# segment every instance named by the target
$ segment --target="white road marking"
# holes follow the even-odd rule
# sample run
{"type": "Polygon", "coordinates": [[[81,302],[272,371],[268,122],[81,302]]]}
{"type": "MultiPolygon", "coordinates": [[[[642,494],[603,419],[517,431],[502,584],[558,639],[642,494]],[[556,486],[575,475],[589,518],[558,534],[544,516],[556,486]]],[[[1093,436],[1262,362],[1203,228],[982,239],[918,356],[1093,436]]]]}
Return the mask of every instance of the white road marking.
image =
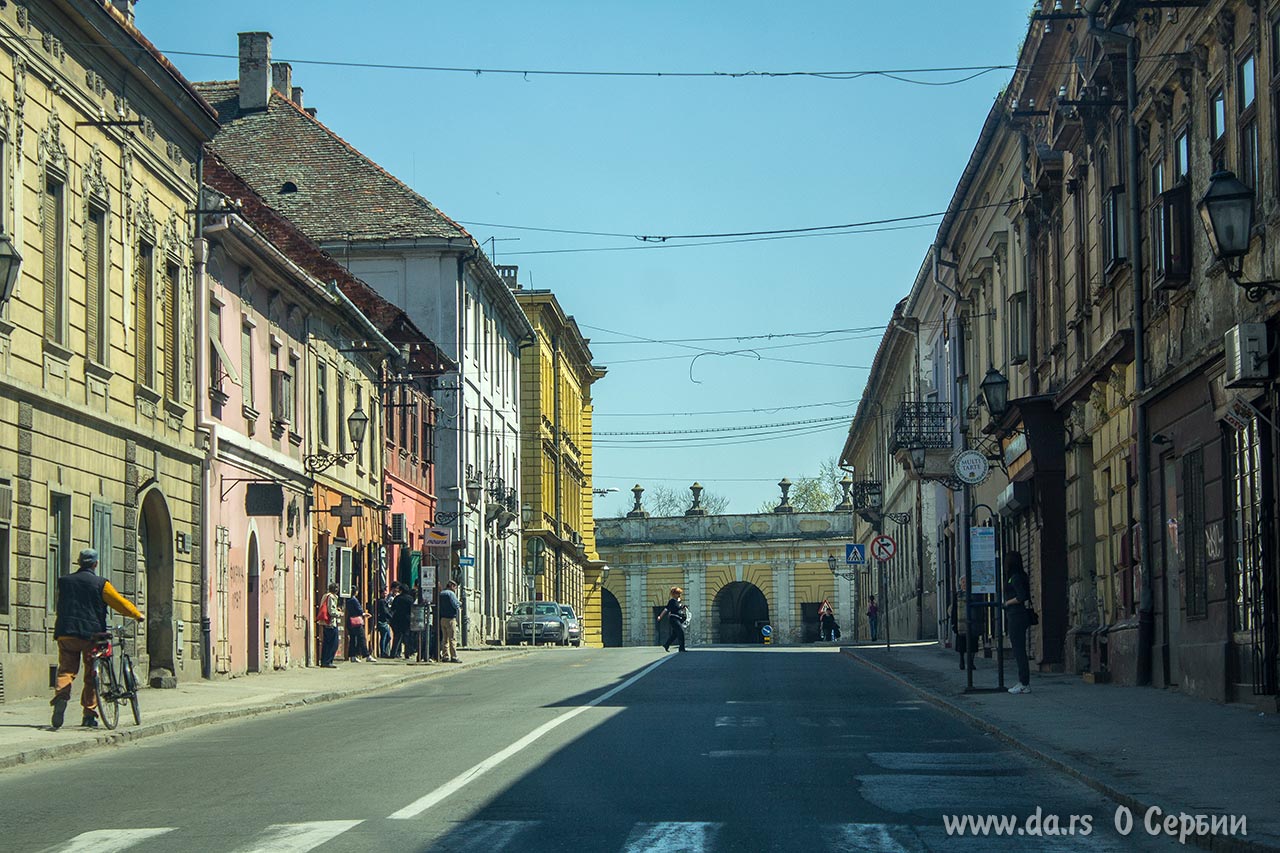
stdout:
{"type": "Polygon", "coordinates": [[[966,752],[958,753],[902,752],[868,752],[868,758],[877,766],[887,770],[910,771],[931,771],[960,770],[967,771],[990,771],[1026,769],[1026,764],[1010,753],[966,752]]]}
{"type": "Polygon", "coordinates": [[[344,833],[363,822],[362,820],[334,820],[270,825],[254,842],[254,846],[241,847],[236,853],[305,853],[344,833]]]}
{"type": "Polygon", "coordinates": [[[716,835],[722,824],[709,822],[660,822],[635,824],[622,849],[622,853],[700,853],[713,847],[716,835]]]}
{"type": "Polygon", "coordinates": [[[514,840],[524,831],[541,825],[541,821],[467,821],[462,832],[449,834],[448,850],[458,853],[487,853],[497,850],[520,849],[514,840]]]}
{"type": "Polygon", "coordinates": [[[826,834],[832,841],[831,850],[843,853],[926,853],[927,848],[910,826],[882,824],[845,824],[827,828],[826,834]]]}
{"type": "Polygon", "coordinates": [[[61,846],[48,849],[48,853],[120,853],[146,840],[174,831],[176,827],[97,830],[86,832],[76,836],[61,846]]]}
{"type": "Polygon", "coordinates": [[[744,749],[742,750],[714,750],[707,753],[708,757],[713,758],[759,757],[770,755],[770,751],[765,749],[744,749]]]}
{"type": "Polygon", "coordinates": [[[755,716],[717,716],[714,725],[717,727],[733,727],[756,728],[765,726],[765,721],[763,717],[755,716]]]}
{"type": "Polygon", "coordinates": [[[389,819],[400,820],[411,819],[437,804],[513,756],[559,726],[591,708],[601,704],[627,688],[673,657],[665,657],[658,660],[628,680],[591,701],[568,711],[549,721],[515,742],[405,807],[389,815],[389,819]]]}
{"type": "Polygon", "coordinates": [[[867,802],[883,810],[903,814],[929,815],[939,812],[954,813],[994,813],[1016,809],[1027,802],[1052,802],[1059,790],[1044,779],[1020,775],[1006,776],[951,774],[917,774],[892,773],[856,776],[859,786],[858,795],[867,802]]]}

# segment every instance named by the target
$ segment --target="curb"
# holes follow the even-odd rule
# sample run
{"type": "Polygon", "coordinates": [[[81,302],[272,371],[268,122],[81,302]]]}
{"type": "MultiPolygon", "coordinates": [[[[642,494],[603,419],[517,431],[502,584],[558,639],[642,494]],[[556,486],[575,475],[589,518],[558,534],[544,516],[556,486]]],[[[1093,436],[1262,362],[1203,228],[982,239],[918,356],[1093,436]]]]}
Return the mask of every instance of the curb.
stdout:
{"type": "MultiPolygon", "coordinates": [[[[497,661],[480,659],[444,668],[429,667],[386,682],[348,689],[337,689],[299,698],[206,712],[186,717],[103,733],[93,739],[45,747],[38,747],[0,757],[0,770],[32,765],[43,761],[85,753],[102,747],[115,746],[159,735],[169,734],[197,727],[331,702],[404,686],[408,684],[484,666],[497,661]]],[[[498,660],[514,659],[532,654],[532,650],[521,650],[502,655],[498,660]]]]}
{"type": "MultiPolygon", "coordinates": [[[[1084,770],[1009,734],[1004,730],[952,702],[947,696],[913,682],[901,674],[866,658],[853,647],[839,650],[842,655],[913,691],[934,706],[1033,758],[1071,777],[1140,815],[1154,806],[1122,791],[1084,770]]],[[[1261,844],[1232,837],[1189,835],[1188,843],[1215,853],[1280,853],[1280,846],[1261,844]]]]}

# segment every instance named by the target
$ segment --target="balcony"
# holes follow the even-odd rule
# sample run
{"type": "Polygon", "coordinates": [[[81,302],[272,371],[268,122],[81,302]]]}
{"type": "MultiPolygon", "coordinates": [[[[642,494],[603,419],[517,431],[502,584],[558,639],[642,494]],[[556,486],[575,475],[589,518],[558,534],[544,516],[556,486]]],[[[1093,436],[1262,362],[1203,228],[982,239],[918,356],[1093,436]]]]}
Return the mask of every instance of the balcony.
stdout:
{"type": "Polygon", "coordinates": [[[953,435],[951,406],[949,402],[912,402],[900,403],[894,415],[892,433],[888,450],[894,454],[919,446],[929,449],[951,449],[953,435]]]}

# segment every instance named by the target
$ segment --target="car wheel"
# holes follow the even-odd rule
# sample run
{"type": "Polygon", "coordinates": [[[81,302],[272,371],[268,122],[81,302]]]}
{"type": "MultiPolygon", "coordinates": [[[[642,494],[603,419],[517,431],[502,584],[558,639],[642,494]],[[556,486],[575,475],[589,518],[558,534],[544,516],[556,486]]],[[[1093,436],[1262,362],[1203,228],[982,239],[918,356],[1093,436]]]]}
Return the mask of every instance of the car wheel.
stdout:
{"type": "Polygon", "coordinates": [[[581,641],[580,639],[572,642],[572,645],[576,648],[580,647],[581,645],[581,641]]]}

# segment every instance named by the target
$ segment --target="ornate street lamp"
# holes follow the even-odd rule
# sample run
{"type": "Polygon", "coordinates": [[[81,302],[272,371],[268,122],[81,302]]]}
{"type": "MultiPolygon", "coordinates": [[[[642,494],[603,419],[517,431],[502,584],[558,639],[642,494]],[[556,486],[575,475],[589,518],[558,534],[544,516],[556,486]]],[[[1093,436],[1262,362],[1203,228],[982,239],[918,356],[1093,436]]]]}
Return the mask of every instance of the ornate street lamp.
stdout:
{"type": "Polygon", "coordinates": [[[5,302],[11,297],[17,281],[22,261],[22,257],[8,235],[0,231],[0,303],[5,302]]]}
{"type": "Polygon", "coordinates": [[[466,499],[469,506],[474,509],[478,506],[483,490],[480,480],[476,477],[472,476],[466,482],[465,488],[466,494],[466,499]]]}
{"type": "Polygon", "coordinates": [[[1249,253],[1255,217],[1254,192],[1229,171],[1224,170],[1213,173],[1206,194],[1197,204],[1213,253],[1223,264],[1227,273],[1236,285],[1245,289],[1247,300],[1254,302],[1260,301],[1266,293],[1280,291],[1280,281],[1272,279],[1256,282],[1241,281],[1244,257],[1249,253]]]}
{"type": "Polygon", "coordinates": [[[356,458],[360,451],[369,423],[369,417],[358,407],[349,414],[347,421],[348,433],[354,446],[354,450],[343,453],[323,452],[305,456],[303,460],[304,468],[313,475],[324,471],[335,464],[347,464],[356,458]]]}
{"type": "Polygon", "coordinates": [[[852,581],[857,576],[857,570],[853,568],[844,569],[837,556],[831,554],[828,558],[828,567],[833,576],[852,581]]]}
{"type": "Polygon", "coordinates": [[[910,457],[913,470],[918,474],[922,474],[925,468],[927,451],[924,445],[919,442],[914,442],[910,448],[910,457]]]}
{"type": "Polygon", "coordinates": [[[533,514],[531,505],[527,502],[522,504],[521,513],[521,517],[523,526],[528,527],[531,523],[533,514]]]}
{"type": "Polygon", "coordinates": [[[981,389],[989,411],[993,420],[1000,420],[1008,410],[1008,404],[1009,380],[993,366],[991,366],[980,384],[981,389]]]}
{"type": "Polygon", "coordinates": [[[369,418],[358,405],[349,416],[347,420],[348,433],[358,452],[364,440],[369,422],[369,418]]]}

